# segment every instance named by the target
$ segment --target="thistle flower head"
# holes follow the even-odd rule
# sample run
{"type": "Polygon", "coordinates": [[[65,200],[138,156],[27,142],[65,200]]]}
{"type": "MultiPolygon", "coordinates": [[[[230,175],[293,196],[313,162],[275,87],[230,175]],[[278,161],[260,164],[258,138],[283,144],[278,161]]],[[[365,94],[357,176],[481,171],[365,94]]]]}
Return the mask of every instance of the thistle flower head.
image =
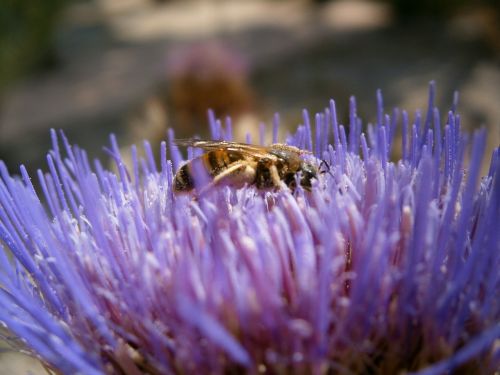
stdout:
{"type": "MultiPolygon", "coordinates": [[[[183,158],[173,142],[162,142],[160,166],[156,165],[149,143],[145,143],[146,158],[139,161],[132,147],[133,167],[126,169],[113,136],[109,152],[117,165],[118,174],[105,170],[97,160],[92,165],[83,150],[69,144],[65,137],[52,132],[53,150],[47,155],[48,173],[38,172],[39,196],[23,166],[19,177],[11,176],[0,163],[0,236],[11,257],[0,251],[0,320],[48,365],[62,374],[239,374],[393,374],[401,372],[440,374],[450,371],[489,374],[499,367],[500,307],[500,150],[493,152],[488,176],[478,179],[486,133],[478,131],[471,138],[460,130],[460,116],[452,109],[442,127],[440,113],[433,103],[434,89],[432,84],[429,107],[424,119],[418,113],[412,122],[405,111],[385,114],[379,92],[377,122],[364,128],[352,97],[348,127],[338,124],[334,102],[311,121],[306,111],[303,124],[286,141],[328,162],[329,171],[313,181],[312,192],[280,190],[260,194],[251,186],[239,189],[219,187],[199,199],[172,194],[172,177],[183,158]],[[401,160],[390,161],[391,151],[401,138],[401,160]]],[[[213,139],[231,139],[231,130],[212,118],[211,127],[213,139]]],[[[273,142],[277,141],[277,126],[275,122],[273,142]]]]}

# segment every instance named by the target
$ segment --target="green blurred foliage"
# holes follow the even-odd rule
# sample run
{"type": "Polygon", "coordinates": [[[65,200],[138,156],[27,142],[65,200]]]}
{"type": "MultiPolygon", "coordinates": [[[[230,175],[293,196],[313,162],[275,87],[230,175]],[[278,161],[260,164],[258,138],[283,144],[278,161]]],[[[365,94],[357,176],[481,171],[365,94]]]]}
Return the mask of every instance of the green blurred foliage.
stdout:
{"type": "Polygon", "coordinates": [[[53,36],[61,10],[71,0],[0,0],[0,95],[6,87],[16,79],[33,69],[48,64],[55,59],[53,36]]]}

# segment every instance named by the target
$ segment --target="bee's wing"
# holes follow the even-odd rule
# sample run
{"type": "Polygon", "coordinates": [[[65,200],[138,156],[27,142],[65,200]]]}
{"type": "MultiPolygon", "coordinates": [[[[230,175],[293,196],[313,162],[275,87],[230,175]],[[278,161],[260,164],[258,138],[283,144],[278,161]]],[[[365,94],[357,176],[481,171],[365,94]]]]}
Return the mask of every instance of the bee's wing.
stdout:
{"type": "Polygon", "coordinates": [[[235,142],[221,141],[206,140],[188,139],[178,139],[174,141],[177,145],[181,146],[194,147],[209,151],[221,150],[236,151],[250,156],[257,157],[269,156],[269,147],[248,144],[235,142]]]}

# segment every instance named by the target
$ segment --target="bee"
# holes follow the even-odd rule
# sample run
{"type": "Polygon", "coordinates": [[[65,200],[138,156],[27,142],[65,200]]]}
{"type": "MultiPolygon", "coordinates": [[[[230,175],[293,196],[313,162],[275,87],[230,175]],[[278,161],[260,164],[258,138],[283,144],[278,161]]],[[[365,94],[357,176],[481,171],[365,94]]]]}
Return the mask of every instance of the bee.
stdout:
{"type": "Polygon", "coordinates": [[[211,180],[209,186],[222,185],[228,185],[241,188],[244,184],[253,185],[258,189],[280,189],[284,184],[292,190],[296,189],[298,180],[300,186],[310,192],[312,179],[318,176],[318,168],[313,164],[304,160],[303,156],[311,153],[296,147],[278,143],[267,146],[260,146],[242,143],[223,141],[185,140],[176,140],[177,145],[199,148],[205,150],[204,154],[193,159],[180,167],[174,178],[173,188],[175,192],[188,192],[195,189],[195,168],[196,162],[204,168],[211,180]]]}

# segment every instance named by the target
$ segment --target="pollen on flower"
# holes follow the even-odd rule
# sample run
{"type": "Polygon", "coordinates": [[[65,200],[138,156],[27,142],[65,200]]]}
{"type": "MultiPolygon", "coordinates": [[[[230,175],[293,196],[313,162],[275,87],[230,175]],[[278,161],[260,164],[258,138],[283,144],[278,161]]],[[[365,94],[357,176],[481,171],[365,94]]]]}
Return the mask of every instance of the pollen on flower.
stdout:
{"type": "MultiPolygon", "coordinates": [[[[109,150],[118,173],[106,171],[98,161],[91,165],[84,151],[70,144],[63,134],[52,132],[53,148],[48,157],[49,173],[38,172],[39,196],[23,166],[20,177],[10,174],[0,162],[0,242],[6,251],[0,251],[0,322],[26,343],[26,350],[60,374],[225,374],[248,373],[315,374],[353,373],[438,375],[443,373],[492,374],[499,367],[500,265],[500,149],[493,151],[488,175],[478,183],[486,133],[480,129],[471,138],[462,133],[455,108],[449,113],[443,130],[433,101],[435,85],[431,83],[427,115],[385,117],[380,91],[376,122],[363,129],[352,98],[348,128],[338,123],[334,101],[317,119],[313,131],[307,110],[297,132],[287,137],[287,143],[312,153],[306,157],[325,162],[329,169],[312,180],[310,189],[279,189],[262,192],[251,185],[240,188],[217,186],[200,196],[173,194],[174,171],[184,162],[170,132],[168,146],[172,161],[167,160],[167,143],[160,144],[162,158],[157,169],[149,143],[145,143],[146,160],[138,160],[135,147],[130,168],[125,167],[114,137],[109,150]],[[402,144],[402,159],[391,161],[388,157],[398,138],[402,144]]],[[[232,132],[211,116],[212,138],[230,140],[232,132]]]]}

